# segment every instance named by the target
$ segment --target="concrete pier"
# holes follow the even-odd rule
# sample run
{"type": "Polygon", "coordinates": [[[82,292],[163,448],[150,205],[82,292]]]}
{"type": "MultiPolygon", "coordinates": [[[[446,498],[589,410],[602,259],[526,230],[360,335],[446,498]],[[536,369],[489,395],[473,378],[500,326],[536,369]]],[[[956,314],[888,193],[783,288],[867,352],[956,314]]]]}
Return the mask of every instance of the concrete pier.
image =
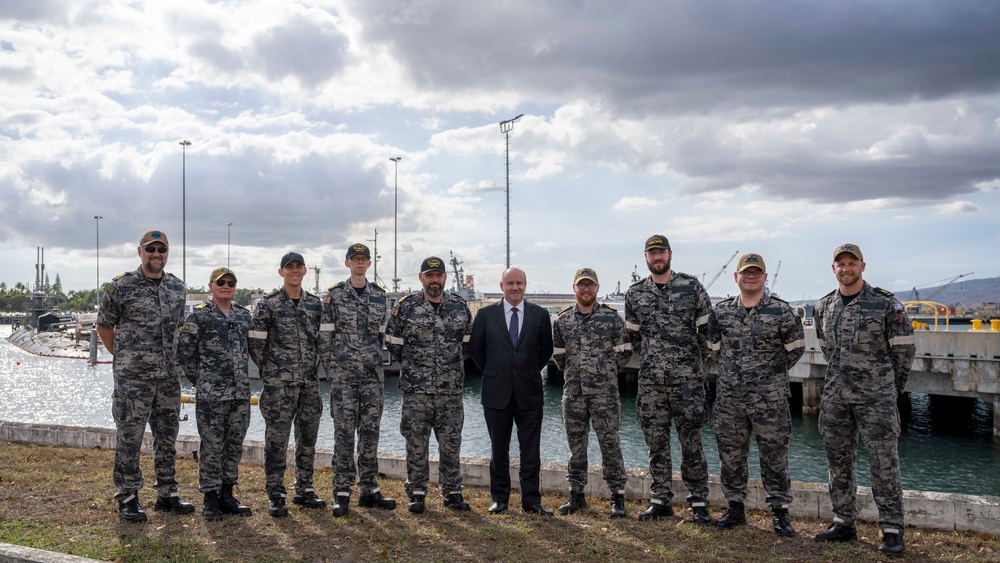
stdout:
{"type": "MultiPolygon", "coordinates": [[[[1000,497],[955,494],[906,490],[903,495],[907,524],[924,528],[961,531],[970,530],[1000,535],[1000,497]]],[[[115,433],[114,429],[62,426],[0,421],[0,441],[30,443],[39,445],[110,449],[114,447],[115,433]]],[[[831,520],[833,516],[826,483],[792,482],[792,493],[795,499],[789,508],[793,516],[831,520]]],[[[543,462],[541,473],[541,491],[548,494],[567,496],[566,465],[543,462]]],[[[462,458],[462,471],[466,485],[489,487],[489,460],[482,458],[462,458]]],[[[631,500],[648,498],[651,480],[645,469],[630,468],[626,494],[631,500]]],[[[406,480],[405,457],[401,454],[379,453],[379,470],[390,478],[406,480]]],[[[859,519],[877,522],[877,512],[870,488],[858,487],[859,519]]],[[[591,467],[586,494],[607,499],[610,495],[602,480],[600,467],[591,467]]],[[[759,480],[751,479],[746,504],[751,509],[766,510],[765,500],[766,494],[759,480]]],[[[263,465],[263,442],[247,440],[244,444],[243,464],[263,465]]],[[[198,436],[178,436],[176,454],[180,457],[196,457],[200,444],[198,436]]],[[[725,505],[718,476],[710,476],[710,502],[716,506],[725,505]]],[[[331,466],[332,448],[317,447],[315,465],[317,469],[331,466]]],[[[678,472],[673,476],[673,490],[678,493],[676,500],[683,502],[685,488],[678,472]]],[[[143,442],[143,454],[152,455],[152,436],[147,432],[143,442]]],[[[437,481],[437,459],[431,458],[431,482],[437,481]]],[[[511,461],[511,482],[517,483],[518,463],[511,461]]],[[[287,453],[289,465],[294,463],[294,451],[290,448],[287,453]]]]}

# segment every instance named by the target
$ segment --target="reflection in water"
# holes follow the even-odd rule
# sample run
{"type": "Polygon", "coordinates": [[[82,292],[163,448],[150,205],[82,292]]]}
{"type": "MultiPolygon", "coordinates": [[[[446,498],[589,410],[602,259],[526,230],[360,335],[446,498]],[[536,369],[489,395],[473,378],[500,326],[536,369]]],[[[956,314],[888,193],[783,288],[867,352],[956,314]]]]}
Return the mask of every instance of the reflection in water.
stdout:
{"type": "MultiPolygon", "coordinates": [[[[900,450],[904,488],[986,495],[1000,495],[1000,449],[992,440],[992,416],[983,401],[910,394],[910,408],[904,410],[900,450]]],[[[27,354],[4,341],[0,345],[0,420],[114,428],[111,412],[112,371],[110,365],[91,366],[82,361],[38,357],[27,354]]],[[[793,436],[790,463],[793,481],[826,482],[827,474],[824,451],[816,428],[816,417],[802,417],[800,406],[793,404],[793,436]]],[[[560,415],[561,387],[547,384],[542,436],[542,461],[567,463],[568,449],[560,415]]],[[[464,393],[466,418],[462,455],[469,457],[489,457],[490,446],[479,400],[479,378],[468,378],[464,393]]],[[[635,390],[623,393],[622,448],[627,467],[647,467],[647,449],[635,417],[635,390]]],[[[404,451],[404,441],[399,431],[400,394],[394,377],[386,381],[386,405],[381,428],[380,451],[404,451]]],[[[718,474],[719,466],[715,440],[708,422],[702,431],[711,474],[718,474]]],[[[193,405],[183,405],[181,434],[197,435],[193,405]]],[[[328,415],[321,421],[319,446],[333,446],[333,423],[328,415]]],[[[265,424],[254,407],[247,438],[261,440],[265,424]]],[[[858,485],[869,485],[867,460],[861,447],[858,464],[858,485]]],[[[759,477],[756,444],[751,444],[750,476],[759,477]]],[[[592,466],[600,463],[600,453],[592,433],[589,458],[592,466]]],[[[679,470],[680,450],[674,436],[672,450],[675,471],[679,470]]],[[[321,385],[324,401],[329,402],[329,384],[321,385]]],[[[512,439],[511,456],[517,458],[516,434],[512,439]]],[[[185,394],[194,394],[193,388],[183,380],[185,394]]],[[[6,336],[10,331],[8,326],[0,328],[0,336],[6,336]]],[[[260,391],[260,382],[254,382],[254,394],[260,391]]],[[[432,439],[431,452],[437,452],[432,439]]]]}

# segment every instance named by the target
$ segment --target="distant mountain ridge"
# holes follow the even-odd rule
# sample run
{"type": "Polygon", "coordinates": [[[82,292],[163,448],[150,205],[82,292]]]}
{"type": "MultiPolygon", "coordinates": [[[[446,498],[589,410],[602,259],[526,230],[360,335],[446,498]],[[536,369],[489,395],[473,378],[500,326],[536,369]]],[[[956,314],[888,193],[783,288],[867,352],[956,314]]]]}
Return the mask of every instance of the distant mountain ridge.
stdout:
{"type": "MultiPolygon", "coordinates": [[[[985,303],[996,303],[1000,298],[1000,277],[969,280],[961,279],[931,298],[931,300],[947,305],[966,308],[975,307],[985,303]]],[[[894,290],[896,298],[902,301],[925,300],[942,286],[918,288],[919,299],[914,295],[913,288],[901,288],[894,290]]]]}

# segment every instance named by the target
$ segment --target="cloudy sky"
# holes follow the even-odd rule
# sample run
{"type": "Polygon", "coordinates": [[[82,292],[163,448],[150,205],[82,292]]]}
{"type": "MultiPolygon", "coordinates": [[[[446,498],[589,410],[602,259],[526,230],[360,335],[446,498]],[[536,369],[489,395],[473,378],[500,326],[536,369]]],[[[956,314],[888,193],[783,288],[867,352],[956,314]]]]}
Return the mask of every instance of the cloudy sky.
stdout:
{"type": "MultiPolygon", "coordinates": [[[[510,132],[510,261],[528,271],[529,291],[568,292],[574,269],[587,264],[599,271],[603,292],[625,287],[635,266],[643,276],[642,242],[654,232],[668,236],[674,248],[673,269],[711,278],[735,251],[763,254],[780,295],[790,300],[819,297],[832,289],[831,250],[842,242],[856,242],[866,254],[868,281],[897,291],[973,272],[976,279],[1000,275],[1000,3],[982,1],[730,0],[626,1],[607,0],[407,1],[135,1],[6,0],[0,11],[0,282],[33,281],[36,246],[46,247],[47,271],[68,289],[96,286],[96,215],[100,215],[101,278],[136,268],[136,241],[147,228],[163,229],[171,239],[170,271],[182,274],[182,183],[186,183],[186,274],[190,285],[205,286],[210,269],[227,261],[227,221],[231,226],[231,262],[243,286],[276,287],[279,255],[294,248],[320,269],[322,287],[348,277],[343,255],[349,243],[378,238],[379,276],[389,286],[396,267],[404,288],[417,286],[416,272],[423,257],[455,253],[480,290],[495,290],[505,262],[505,138],[497,123],[524,113],[510,132]],[[398,212],[398,265],[394,261],[394,212],[398,212]],[[398,155],[398,193],[392,161],[398,155]]],[[[730,267],[709,292],[723,296],[735,290],[730,267]]]]}

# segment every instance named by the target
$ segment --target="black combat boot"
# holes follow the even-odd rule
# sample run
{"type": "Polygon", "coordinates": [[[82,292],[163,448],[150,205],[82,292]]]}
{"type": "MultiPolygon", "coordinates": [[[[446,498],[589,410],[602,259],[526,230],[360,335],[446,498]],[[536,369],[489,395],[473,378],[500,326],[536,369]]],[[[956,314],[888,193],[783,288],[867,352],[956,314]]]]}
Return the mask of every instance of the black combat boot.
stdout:
{"type": "Polygon", "coordinates": [[[772,525],[775,532],[780,536],[787,537],[791,537],[795,535],[795,532],[790,523],[789,509],[780,506],[776,506],[772,508],[772,525]]]}
{"type": "Polygon", "coordinates": [[[413,494],[409,496],[408,511],[415,514],[419,514],[425,511],[425,494],[413,494]]]}
{"type": "Polygon", "coordinates": [[[233,492],[234,484],[223,484],[220,492],[218,496],[218,501],[219,507],[222,513],[243,516],[247,516],[251,514],[253,510],[249,507],[243,505],[234,497],[233,492]]]}
{"type": "Polygon", "coordinates": [[[892,556],[901,556],[904,550],[903,536],[902,532],[898,532],[883,531],[883,540],[877,551],[892,556]]]}
{"type": "Polygon", "coordinates": [[[335,492],[334,503],[332,509],[332,513],[334,517],[343,517],[347,515],[349,511],[350,499],[350,493],[346,492],[335,492]]]}
{"type": "Polygon", "coordinates": [[[134,523],[139,523],[147,521],[147,516],[141,507],[138,501],[137,493],[132,493],[124,499],[118,501],[118,508],[121,519],[127,522],[134,523]]]}
{"type": "Polygon", "coordinates": [[[627,515],[625,509],[625,495],[622,493],[616,493],[611,495],[611,507],[610,518],[614,519],[617,518],[626,518],[627,515]]]}
{"type": "Polygon", "coordinates": [[[285,494],[281,493],[272,493],[269,497],[268,511],[269,515],[275,518],[284,517],[288,515],[288,510],[285,501],[285,494]]]}
{"type": "Polygon", "coordinates": [[[650,505],[638,517],[639,521],[644,521],[673,516],[673,509],[671,504],[665,501],[658,499],[651,499],[650,505]]]}
{"type": "Polygon", "coordinates": [[[851,526],[847,526],[835,520],[826,531],[820,533],[815,536],[815,541],[828,541],[832,542],[853,541],[857,539],[857,532],[855,527],[851,526]]]}
{"type": "Polygon", "coordinates": [[[728,509],[724,515],[718,519],[715,524],[717,527],[727,529],[746,524],[747,522],[745,514],[745,506],[743,502],[730,501],[728,509]]]}
{"type": "Polygon", "coordinates": [[[471,506],[465,501],[461,492],[455,492],[446,496],[444,500],[444,506],[457,511],[471,511],[471,506]]]}
{"type": "Polygon", "coordinates": [[[573,514],[575,511],[584,509],[587,505],[585,493],[579,492],[571,492],[567,503],[559,507],[559,510],[562,515],[566,515],[573,514]]]}
{"type": "Polygon", "coordinates": [[[360,507],[367,508],[378,508],[388,510],[394,510],[397,505],[395,499],[384,497],[379,490],[375,490],[375,491],[366,495],[360,495],[358,503],[360,507]]]}
{"type": "Polygon", "coordinates": [[[298,505],[312,509],[320,509],[325,508],[326,502],[318,497],[312,489],[307,489],[301,494],[297,494],[293,496],[292,503],[298,505]]]}
{"type": "Polygon", "coordinates": [[[182,501],[177,493],[174,493],[169,496],[158,496],[153,508],[156,511],[169,511],[174,514],[187,514],[192,512],[196,509],[192,503],[182,501]]]}
{"type": "Polygon", "coordinates": [[[707,503],[699,503],[697,504],[692,504],[691,509],[694,523],[702,525],[712,525],[712,519],[707,507],[707,503]]]}
{"type": "Polygon", "coordinates": [[[218,492],[214,491],[211,491],[204,494],[203,515],[206,520],[211,521],[221,521],[223,518],[223,512],[220,507],[220,501],[218,492]]]}

